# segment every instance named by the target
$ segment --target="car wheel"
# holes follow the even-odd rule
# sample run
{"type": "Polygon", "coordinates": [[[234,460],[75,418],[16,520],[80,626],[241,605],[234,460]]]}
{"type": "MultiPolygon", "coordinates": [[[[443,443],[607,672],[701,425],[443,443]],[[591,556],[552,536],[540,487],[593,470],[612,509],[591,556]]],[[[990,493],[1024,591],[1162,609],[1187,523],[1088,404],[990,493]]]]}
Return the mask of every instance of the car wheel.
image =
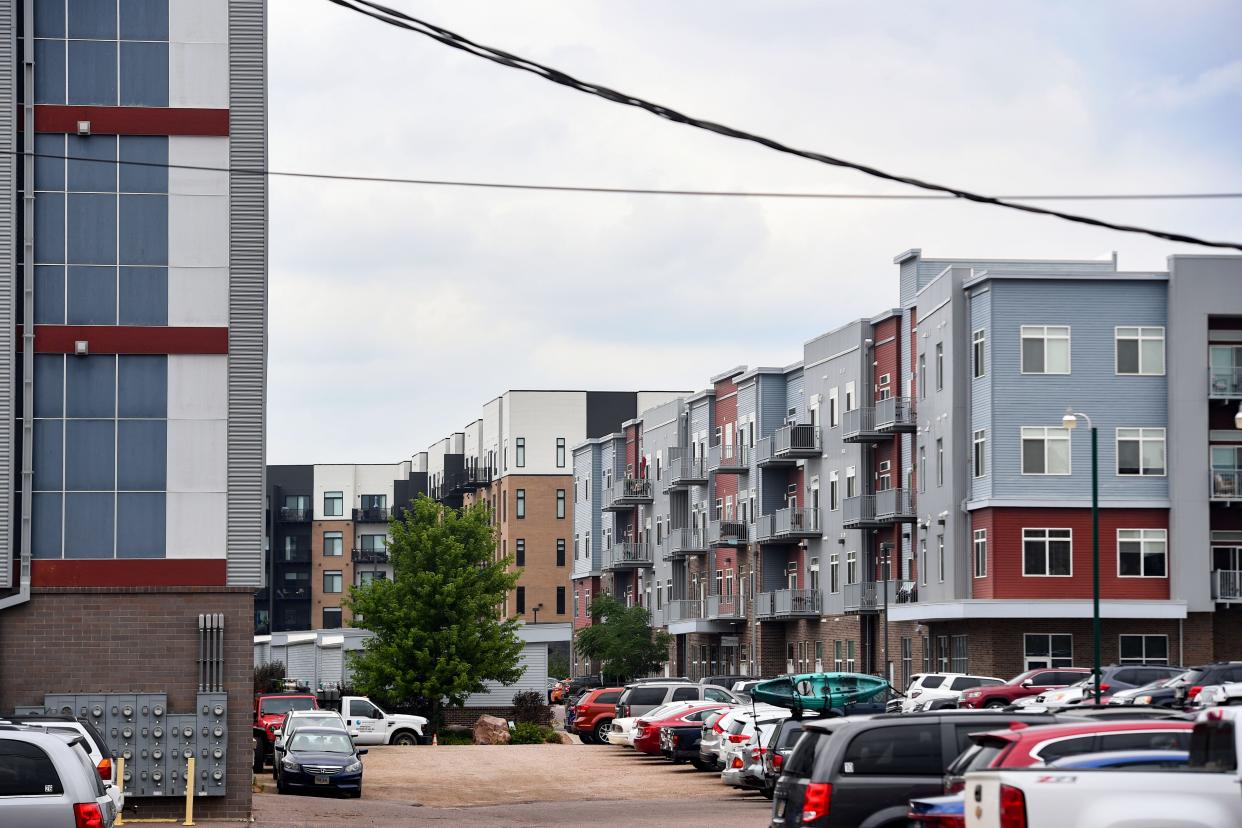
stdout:
{"type": "Polygon", "coordinates": [[[697,770],[705,772],[712,770],[712,765],[700,759],[692,759],[691,763],[697,770]]]}
{"type": "Polygon", "coordinates": [[[278,778],[277,783],[277,790],[278,794],[283,795],[289,793],[288,787],[283,779],[278,778]]]}
{"type": "Polygon", "coordinates": [[[256,742],[253,759],[253,771],[256,773],[262,773],[265,765],[265,750],[263,742],[256,742]]]}
{"type": "Polygon", "coordinates": [[[399,746],[412,746],[418,744],[417,736],[413,732],[405,731],[401,731],[392,737],[391,744],[399,746]]]}
{"type": "Polygon", "coordinates": [[[589,732],[572,731],[573,734],[577,735],[583,744],[593,745],[594,744],[602,744],[596,739],[593,731],[589,732]]]}
{"type": "Polygon", "coordinates": [[[1008,706],[1004,701],[998,701],[991,701],[985,704],[985,709],[1002,709],[1008,706]]]}
{"type": "Polygon", "coordinates": [[[612,727],[612,719],[605,719],[598,723],[595,728],[593,734],[595,739],[602,744],[608,743],[609,739],[609,734],[612,727]]]}
{"type": "Polygon", "coordinates": [[[764,797],[769,800],[774,800],[774,786],[764,786],[761,792],[764,797]]]}

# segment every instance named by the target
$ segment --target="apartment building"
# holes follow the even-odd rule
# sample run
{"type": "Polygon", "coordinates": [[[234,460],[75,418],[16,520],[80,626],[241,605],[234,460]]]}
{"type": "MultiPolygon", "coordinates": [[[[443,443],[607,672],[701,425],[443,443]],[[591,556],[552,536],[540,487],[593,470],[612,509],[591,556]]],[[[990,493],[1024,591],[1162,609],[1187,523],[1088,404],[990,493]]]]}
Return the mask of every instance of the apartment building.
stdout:
{"type": "Polygon", "coordinates": [[[1163,272],[1125,273],[1112,261],[930,259],[915,250],[898,256],[899,305],[807,341],[799,362],[780,368],[734,368],[711,378],[708,389],[642,412],[619,431],[575,446],[575,625],[589,624],[589,598],[602,590],[643,606],[676,638],[668,671],[696,676],[729,671],[861,670],[905,681],[915,671],[937,668],[1007,676],[1033,666],[1091,662],[1091,461],[1088,429],[1063,427],[1066,408],[1089,416],[1099,435],[1103,656],[1105,661],[1184,663],[1238,656],[1242,474],[1242,258],[1174,255],[1163,272]]]}
{"type": "Polygon", "coordinates": [[[388,552],[388,523],[417,496],[427,492],[427,475],[418,458],[393,464],[329,464],[268,467],[266,559],[267,573],[266,586],[255,594],[254,618],[257,634],[295,630],[340,628],[350,622],[350,612],[341,606],[350,586],[359,586],[373,580],[393,577],[388,552]]]}
{"type": "MultiPolygon", "coordinates": [[[[0,148],[8,159],[0,168],[0,321],[11,345],[0,351],[0,412],[13,426],[0,441],[0,476],[14,482],[14,496],[0,502],[0,622],[0,706],[43,705],[46,693],[165,693],[170,711],[193,713],[200,688],[200,618],[223,618],[228,737],[219,780],[197,809],[208,818],[249,816],[250,653],[252,591],[262,585],[266,334],[266,185],[264,177],[185,169],[266,166],[266,4],[222,0],[66,3],[25,1],[0,3],[0,148]]],[[[161,799],[148,799],[140,807],[161,816],[161,799]]]]}

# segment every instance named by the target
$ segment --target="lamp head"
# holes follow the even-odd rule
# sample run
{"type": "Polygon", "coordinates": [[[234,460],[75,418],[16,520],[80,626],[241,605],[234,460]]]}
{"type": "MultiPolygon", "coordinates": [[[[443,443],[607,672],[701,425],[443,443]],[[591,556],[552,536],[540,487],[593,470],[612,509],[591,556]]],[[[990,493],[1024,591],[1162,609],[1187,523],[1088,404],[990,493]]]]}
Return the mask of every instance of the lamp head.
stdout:
{"type": "Polygon", "coordinates": [[[1062,420],[1062,426],[1067,430],[1073,430],[1077,424],[1077,418],[1072,411],[1072,409],[1067,408],[1062,420]]]}

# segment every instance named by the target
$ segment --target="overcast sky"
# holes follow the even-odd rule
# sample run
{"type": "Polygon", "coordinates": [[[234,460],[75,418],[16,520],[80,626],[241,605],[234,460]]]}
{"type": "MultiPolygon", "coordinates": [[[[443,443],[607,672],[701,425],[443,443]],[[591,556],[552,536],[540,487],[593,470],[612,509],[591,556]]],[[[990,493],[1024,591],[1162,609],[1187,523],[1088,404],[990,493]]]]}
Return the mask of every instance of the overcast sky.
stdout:
{"type": "MultiPolygon", "coordinates": [[[[1090,258],[1118,252],[1122,269],[1162,269],[1167,254],[1203,250],[970,204],[914,202],[823,202],[529,193],[275,179],[272,185],[268,457],[272,463],[397,462],[478,416],[482,403],[508,388],[700,389],[714,373],[737,364],[782,365],[798,360],[804,340],[897,303],[896,253],[916,246],[929,256],[1090,258]]],[[[1017,3],[833,3],[804,0],[546,0],[388,0],[390,4],[483,42],[697,115],[884,169],[989,193],[1242,191],[1242,7],[1235,2],[1017,3]]],[[[272,0],[270,14],[271,167],[278,170],[609,186],[862,192],[897,191],[892,185],[673,124],[489,63],[318,0],[272,0]]],[[[1242,202],[1071,203],[1063,208],[1220,240],[1242,237],[1242,202]]]]}

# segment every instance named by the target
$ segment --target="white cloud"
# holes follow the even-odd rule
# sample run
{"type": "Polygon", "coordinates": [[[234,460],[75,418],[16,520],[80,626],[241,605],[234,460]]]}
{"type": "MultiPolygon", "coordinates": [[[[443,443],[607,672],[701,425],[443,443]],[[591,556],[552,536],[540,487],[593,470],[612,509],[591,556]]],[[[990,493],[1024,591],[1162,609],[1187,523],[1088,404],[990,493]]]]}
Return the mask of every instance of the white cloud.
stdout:
{"type": "MultiPolygon", "coordinates": [[[[1220,98],[1242,97],[1242,59],[1207,69],[1191,77],[1165,77],[1143,84],[1132,91],[1131,95],[1136,102],[1169,109],[1192,106],[1220,98]]],[[[1230,103],[1226,102],[1225,106],[1238,106],[1237,102],[1230,103]]]]}

